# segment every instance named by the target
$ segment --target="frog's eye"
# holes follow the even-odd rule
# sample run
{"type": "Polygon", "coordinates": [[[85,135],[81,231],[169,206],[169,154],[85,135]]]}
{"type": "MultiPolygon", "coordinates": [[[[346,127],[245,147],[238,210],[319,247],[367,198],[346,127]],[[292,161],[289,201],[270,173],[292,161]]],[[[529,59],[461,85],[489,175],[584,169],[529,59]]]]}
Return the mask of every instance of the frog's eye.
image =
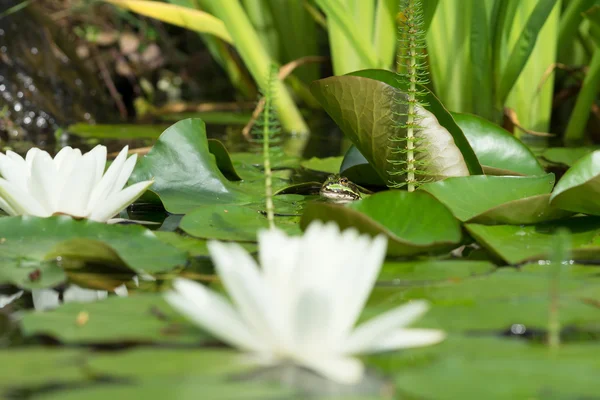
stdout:
{"type": "Polygon", "coordinates": [[[348,179],[344,177],[343,176],[340,180],[341,183],[348,183],[348,179]]]}

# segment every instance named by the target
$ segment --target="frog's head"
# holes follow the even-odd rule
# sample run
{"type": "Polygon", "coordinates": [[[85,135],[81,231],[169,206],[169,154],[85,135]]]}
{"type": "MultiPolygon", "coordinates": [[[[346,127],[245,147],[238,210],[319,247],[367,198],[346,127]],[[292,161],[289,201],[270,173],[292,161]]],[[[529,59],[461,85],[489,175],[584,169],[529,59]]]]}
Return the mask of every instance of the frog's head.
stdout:
{"type": "Polygon", "coordinates": [[[361,194],[357,186],[351,182],[346,177],[340,176],[338,173],[333,175],[330,175],[320,188],[320,195],[324,198],[338,202],[348,202],[360,199],[361,198],[361,194]]]}

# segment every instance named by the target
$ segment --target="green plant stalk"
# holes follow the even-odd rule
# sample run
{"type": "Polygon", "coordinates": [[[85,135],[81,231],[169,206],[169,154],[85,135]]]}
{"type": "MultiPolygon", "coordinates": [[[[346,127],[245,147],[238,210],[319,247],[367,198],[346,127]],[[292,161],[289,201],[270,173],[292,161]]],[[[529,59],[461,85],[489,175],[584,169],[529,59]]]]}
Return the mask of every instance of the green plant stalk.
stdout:
{"type": "MultiPolygon", "coordinates": [[[[263,115],[263,159],[265,179],[265,195],[267,218],[269,224],[269,228],[271,229],[275,228],[274,219],[273,188],[272,190],[272,174],[270,158],[270,143],[269,139],[270,135],[270,124],[272,101],[273,94],[267,92],[265,99],[265,105],[263,115]]],[[[270,79],[276,79],[276,75],[270,79]]]]}
{"type": "MultiPolygon", "coordinates": [[[[233,39],[235,46],[258,85],[264,90],[267,84],[264,80],[268,73],[272,61],[238,0],[228,0],[215,3],[213,9],[217,17],[223,21],[233,39]]],[[[287,131],[298,133],[308,133],[308,128],[284,83],[277,79],[275,91],[279,94],[273,103],[279,114],[282,124],[287,131]]]]}
{"type": "Polygon", "coordinates": [[[575,106],[569,120],[564,137],[565,144],[571,146],[583,144],[586,126],[589,116],[591,108],[594,103],[596,96],[600,89],[600,50],[596,49],[590,62],[588,71],[583,83],[582,88],[577,98],[575,106]]]}
{"type": "MultiPolygon", "coordinates": [[[[410,77],[410,88],[408,96],[407,131],[407,190],[412,193],[415,189],[415,165],[414,142],[415,105],[417,101],[416,96],[416,80],[417,76],[416,59],[416,52],[414,40],[414,36],[410,36],[410,65],[409,63],[408,73],[410,77]]],[[[410,0],[410,6],[413,5],[414,0],[410,0]]]]}
{"type": "Polygon", "coordinates": [[[566,8],[561,16],[559,27],[558,40],[557,47],[562,54],[569,49],[569,45],[576,36],[579,26],[583,19],[582,13],[593,5],[595,0],[573,0],[568,3],[566,8]]]}

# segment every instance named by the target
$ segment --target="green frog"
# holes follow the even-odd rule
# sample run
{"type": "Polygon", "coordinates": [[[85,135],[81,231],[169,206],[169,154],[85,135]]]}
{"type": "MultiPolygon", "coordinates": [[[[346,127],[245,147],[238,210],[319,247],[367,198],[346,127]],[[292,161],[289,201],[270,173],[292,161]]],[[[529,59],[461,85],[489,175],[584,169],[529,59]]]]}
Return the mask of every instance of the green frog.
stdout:
{"type": "Polygon", "coordinates": [[[320,188],[320,195],[327,200],[337,203],[346,203],[361,199],[362,197],[361,189],[355,184],[350,181],[345,177],[339,175],[339,174],[335,174],[329,176],[320,188]]]}

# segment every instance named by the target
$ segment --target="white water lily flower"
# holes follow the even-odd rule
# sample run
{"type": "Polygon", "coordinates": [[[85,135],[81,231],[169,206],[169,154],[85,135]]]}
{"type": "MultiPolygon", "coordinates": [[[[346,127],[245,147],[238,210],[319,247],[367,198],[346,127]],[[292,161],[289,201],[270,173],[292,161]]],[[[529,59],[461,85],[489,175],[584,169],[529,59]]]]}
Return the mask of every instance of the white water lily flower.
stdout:
{"type": "MultiPolygon", "coordinates": [[[[89,303],[105,299],[109,296],[107,291],[82,288],[82,287],[72,284],[63,293],[62,303],[69,303],[73,302],[84,303],[89,303]]],[[[59,296],[59,292],[53,289],[32,289],[32,297],[34,308],[38,311],[44,311],[53,309],[58,307],[61,303],[59,296]]],[[[128,290],[124,283],[114,289],[114,293],[120,297],[128,297],[128,290]]]]}
{"type": "Polygon", "coordinates": [[[128,145],[124,147],[105,173],[107,154],[106,146],[99,145],[83,155],[80,150],[67,147],[60,150],[53,159],[48,153],[37,148],[30,149],[24,158],[10,150],[4,154],[0,153],[0,208],[10,215],[28,215],[47,217],[58,214],[66,214],[78,218],[86,218],[104,223],[136,200],[151,185],[152,181],[139,182],[124,189],[137,161],[137,154],[127,158],[128,145]]]}
{"type": "Polygon", "coordinates": [[[233,302],[229,303],[223,296],[193,281],[181,278],[174,280],[174,290],[165,295],[169,303],[197,324],[229,344],[256,355],[259,362],[276,363],[287,360],[311,369],[334,381],[350,384],[360,380],[364,372],[364,365],[352,355],[428,345],[441,341],[446,336],[439,330],[404,328],[427,310],[428,306],[425,301],[414,301],[391,310],[355,328],[355,324],[363,309],[381,268],[386,252],[386,237],[380,236],[373,239],[351,228],[341,233],[336,225],[313,222],[302,237],[290,237],[276,229],[259,232],[259,260],[263,269],[259,269],[253,258],[239,245],[211,241],[208,245],[218,273],[233,302]]]}

